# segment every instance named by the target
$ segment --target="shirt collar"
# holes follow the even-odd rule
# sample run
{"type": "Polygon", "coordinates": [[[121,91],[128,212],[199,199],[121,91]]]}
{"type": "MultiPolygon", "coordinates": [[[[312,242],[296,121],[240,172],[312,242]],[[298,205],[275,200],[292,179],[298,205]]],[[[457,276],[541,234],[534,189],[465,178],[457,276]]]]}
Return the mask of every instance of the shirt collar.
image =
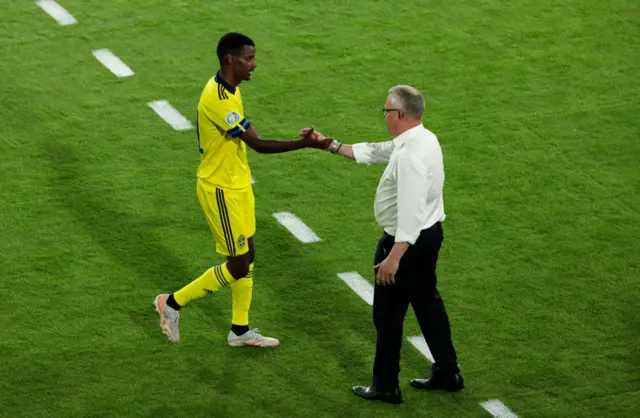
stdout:
{"type": "Polygon", "coordinates": [[[233,94],[235,94],[236,90],[236,88],[232,86],[226,81],[221,76],[220,71],[219,70],[216,74],[215,79],[216,82],[221,85],[228,91],[233,94]]]}
{"type": "Polygon", "coordinates": [[[422,129],[423,129],[423,125],[421,124],[419,125],[414,127],[404,132],[393,139],[394,144],[396,147],[400,147],[410,138],[417,132],[422,129]]]}

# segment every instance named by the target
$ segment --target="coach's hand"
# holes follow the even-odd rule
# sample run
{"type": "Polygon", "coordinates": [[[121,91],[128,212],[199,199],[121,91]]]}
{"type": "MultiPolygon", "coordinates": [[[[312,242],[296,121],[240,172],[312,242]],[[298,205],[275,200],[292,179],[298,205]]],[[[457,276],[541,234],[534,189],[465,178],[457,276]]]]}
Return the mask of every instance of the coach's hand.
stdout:
{"type": "Polygon", "coordinates": [[[388,256],[384,261],[373,267],[377,268],[376,279],[376,284],[382,286],[391,285],[395,284],[395,276],[399,267],[399,260],[395,260],[394,258],[388,256]]]}
{"type": "Polygon", "coordinates": [[[312,138],[318,140],[322,140],[326,139],[325,135],[318,131],[313,126],[309,128],[303,128],[300,132],[298,137],[303,138],[310,134],[311,134],[312,138]]]}
{"type": "Polygon", "coordinates": [[[303,141],[308,144],[306,146],[313,148],[326,150],[334,139],[323,137],[325,136],[315,131],[314,127],[303,129],[300,134],[304,131],[305,135],[301,135],[303,141]]]}

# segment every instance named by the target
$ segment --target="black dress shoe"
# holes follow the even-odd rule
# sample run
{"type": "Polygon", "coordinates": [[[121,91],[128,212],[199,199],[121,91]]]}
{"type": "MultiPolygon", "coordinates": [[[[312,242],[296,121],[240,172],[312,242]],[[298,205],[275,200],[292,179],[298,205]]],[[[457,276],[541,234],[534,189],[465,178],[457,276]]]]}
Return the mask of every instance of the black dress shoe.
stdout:
{"type": "Polygon", "coordinates": [[[460,372],[451,375],[447,375],[440,373],[433,373],[431,377],[426,379],[415,379],[411,380],[410,385],[417,389],[426,390],[443,390],[451,392],[458,392],[464,388],[464,379],[460,372]]]}
{"type": "Polygon", "coordinates": [[[401,392],[398,388],[390,391],[378,391],[375,386],[356,386],[352,388],[353,392],[360,397],[367,400],[379,400],[388,403],[395,404],[399,404],[403,403],[401,392]]]}

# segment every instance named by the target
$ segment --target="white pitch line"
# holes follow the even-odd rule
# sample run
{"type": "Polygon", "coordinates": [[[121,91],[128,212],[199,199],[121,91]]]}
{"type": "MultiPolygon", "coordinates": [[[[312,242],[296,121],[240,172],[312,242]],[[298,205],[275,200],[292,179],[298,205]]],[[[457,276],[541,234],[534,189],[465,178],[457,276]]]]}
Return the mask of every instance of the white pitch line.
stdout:
{"type": "Polygon", "coordinates": [[[416,349],[434,364],[435,361],[423,335],[417,336],[407,337],[407,340],[412,344],[413,344],[416,349]]]}
{"type": "Polygon", "coordinates": [[[176,130],[186,130],[193,129],[193,126],[189,120],[188,120],[174,108],[165,100],[156,101],[150,102],[147,104],[166,122],[176,130]]]}
{"type": "Polygon", "coordinates": [[[510,410],[505,404],[498,400],[490,400],[479,404],[494,417],[499,418],[517,418],[517,415],[510,410]]]}
{"type": "Polygon", "coordinates": [[[342,273],[338,273],[337,276],[342,280],[357,294],[369,305],[373,305],[374,291],[373,285],[366,280],[360,275],[356,272],[346,272],[342,273]]]}
{"type": "Polygon", "coordinates": [[[286,228],[297,238],[304,243],[311,243],[320,241],[320,238],[305,224],[297,217],[293,214],[288,212],[282,212],[278,213],[274,213],[273,216],[276,220],[286,228]]]}
{"type": "Polygon", "coordinates": [[[77,20],[67,11],[54,0],[40,0],[35,3],[41,8],[61,25],[71,25],[77,23],[77,20]]]}
{"type": "Polygon", "coordinates": [[[251,184],[255,184],[255,180],[252,176],[251,179],[251,184]]]}
{"type": "Polygon", "coordinates": [[[127,77],[132,76],[135,74],[129,66],[128,66],[120,59],[108,49],[101,49],[97,50],[93,50],[93,54],[96,58],[101,63],[114,74],[118,77],[127,77]]]}

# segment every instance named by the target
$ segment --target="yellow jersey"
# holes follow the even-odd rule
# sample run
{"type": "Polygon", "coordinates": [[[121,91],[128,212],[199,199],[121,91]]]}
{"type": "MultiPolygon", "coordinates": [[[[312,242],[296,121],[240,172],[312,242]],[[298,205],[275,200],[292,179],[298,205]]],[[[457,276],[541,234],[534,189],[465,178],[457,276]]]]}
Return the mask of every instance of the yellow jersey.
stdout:
{"type": "Polygon", "coordinates": [[[196,123],[198,150],[202,155],[197,174],[198,179],[207,190],[214,191],[215,187],[227,189],[243,189],[251,185],[251,174],[247,160],[246,145],[239,135],[250,127],[250,122],[245,119],[243,105],[239,87],[233,87],[223,80],[218,72],[206,85],[199,100],[196,123]]]}

